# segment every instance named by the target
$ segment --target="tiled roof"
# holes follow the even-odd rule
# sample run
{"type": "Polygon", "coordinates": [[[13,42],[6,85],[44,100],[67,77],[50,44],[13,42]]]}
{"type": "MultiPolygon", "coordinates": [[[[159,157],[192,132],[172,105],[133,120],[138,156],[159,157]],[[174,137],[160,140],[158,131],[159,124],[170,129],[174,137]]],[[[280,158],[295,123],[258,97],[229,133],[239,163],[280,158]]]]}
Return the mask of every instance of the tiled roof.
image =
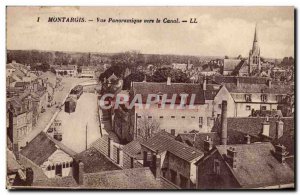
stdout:
{"type": "Polygon", "coordinates": [[[36,164],[39,165],[43,164],[57,149],[57,148],[54,142],[52,142],[44,132],[42,132],[36,136],[32,141],[21,150],[21,154],[25,156],[25,157],[29,159],[36,164]]]}
{"type": "Polygon", "coordinates": [[[221,86],[216,84],[207,84],[206,89],[204,92],[205,100],[214,100],[215,97],[221,88],[221,86]]]}
{"type": "Polygon", "coordinates": [[[213,142],[213,146],[215,145],[219,145],[220,141],[220,138],[218,133],[216,132],[213,132],[209,133],[199,133],[195,134],[189,133],[178,134],[178,135],[176,138],[176,140],[180,141],[196,148],[202,151],[204,151],[204,140],[206,140],[208,136],[209,137],[211,138],[213,142]]]}
{"type": "Polygon", "coordinates": [[[238,87],[235,83],[224,83],[225,87],[227,88],[230,93],[261,93],[280,94],[289,94],[293,93],[293,86],[289,85],[273,85],[270,87],[264,84],[258,84],[240,83],[238,87]]]}
{"type": "Polygon", "coordinates": [[[74,65],[61,65],[63,66],[56,65],[55,68],[55,70],[75,70],[78,68],[74,65]]]}
{"type": "MultiPolygon", "coordinates": [[[[231,130],[239,131],[253,136],[257,136],[261,133],[262,129],[262,123],[267,120],[265,119],[267,118],[251,117],[232,117],[234,118],[229,117],[227,120],[227,127],[228,131],[231,130]]],[[[294,118],[292,117],[285,117],[280,119],[284,122],[283,128],[283,132],[290,132],[290,130],[294,130],[294,118]]],[[[271,138],[275,138],[276,134],[276,118],[269,118],[270,126],[270,136],[271,138]]]]}
{"type": "Polygon", "coordinates": [[[16,82],[14,87],[24,87],[30,84],[30,82],[16,82]]]}
{"type": "Polygon", "coordinates": [[[73,176],[69,176],[65,177],[61,177],[51,178],[39,179],[33,182],[32,187],[41,188],[64,188],[62,189],[69,188],[77,188],[79,187],[76,181],[73,176]]]}
{"type": "Polygon", "coordinates": [[[223,63],[224,69],[222,70],[227,71],[233,71],[236,67],[237,66],[241,63],[243,62],[239,59],[224,59],[224,65],[223,63]]]}
{"type": "Polygon", "coordinates": [[[94,148],[89,148],[89,149],[80,153],[76,155],[75,154],[75,159],[84,163],[84,172],[87,173],[93,173],[103,171],[117,170],[122,169],[116,165],[104,155],[98,151],[94,148]]]}
{"type": "Polygon", "coordinates": [[[280,163],[273,155],[271,152],[275,150],[272,144],[268,142],[262,143],[245,144],[237,145],[222,145],[216,146],[217,150],[226,162],[227,149],[230,147],[234,147],[237,152],[237,166],[234,170],[229,164],[226,163],[228,168],[229,168],[240,185],[245,188],[252,188],[270,186],[282,184],[288,184],[294,182],[294,173],[290,166],[287,164],[280,163]]]}
{"type": "Polygon", "coordinates": [[[171,85],[167,85],[167,83],[163,83],[145,82],[133,82],[133,90],[135,94],[141,94],[142,96],[143,102],[146,102],[148,93],[149,94],[159,94],[159,93],[163,94],[167,94],[167,99],[172,98],[173,94],[177,94],[177,98],[180,94],[188,94],[190,95],[194,94],[196,95],[194,104],[204,104],[205,100],[204,97],[204,93],[202,89],[202,86],[198,84],[186,83],[171,83],[171,85]]]}
{"type": "Polygon", "coordinates": [[[238,79],[239,83],[257,84],[267,84],[268,78],[262,77],[251,77],[233,76],[214,76],[212,79],[217,83],[221,84],[224,83],[235,83],[235,85],[238,79]]]}
{"type": "Polygon", "coordinates": [[[23,168],[20,164],[16,159],[15,156],[12,151],[11,151],[7,149],[7,170],[8,174],[10,172],[16,172],[18,170],[23,168]]]}
{"type": "Polygon", "coordinates": [[[161,185],[160,181],[156,180],[154,176],[148,167],[144,167],[146,168],[124,169],[125,170],[108,171],[96,173],[84,174],[84,182],[83,187],[87,188],[96,189],[161,189],[161,185]]]}
{"type": "Polygon", "coordinates": [[[203,152],[179,141],[177,141],[173,138],[163,133],[158,133],[158,134],[147,140],[141,143],[141,145],[146,147],[150,149],[155,152],[158,151],[158,154],[162,152],[167,151],[180,158],[189,162],[193,160],[201,157],[204,155],[203,152]]]}
{"type": "Polygon", "coordinates": [[[133,140],[133,141],[127,144],[123,147],[123,152],[127,154],[132,157],[133,157],[137,159],[142,159],[141,149],[141,145],[138,140],[133,140]]]}

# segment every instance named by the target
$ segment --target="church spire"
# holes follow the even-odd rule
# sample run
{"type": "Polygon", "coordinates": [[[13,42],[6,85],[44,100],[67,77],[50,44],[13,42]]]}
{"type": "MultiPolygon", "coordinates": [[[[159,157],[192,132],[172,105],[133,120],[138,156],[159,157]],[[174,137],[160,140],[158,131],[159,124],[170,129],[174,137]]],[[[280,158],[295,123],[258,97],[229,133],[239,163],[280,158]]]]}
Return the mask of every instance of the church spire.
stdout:
{"type": "Polygon", "coordinates": [[[257,28],[257,24],[256,22],[255,28],[254,41],[254,42],[258,42],[257,28]]]}

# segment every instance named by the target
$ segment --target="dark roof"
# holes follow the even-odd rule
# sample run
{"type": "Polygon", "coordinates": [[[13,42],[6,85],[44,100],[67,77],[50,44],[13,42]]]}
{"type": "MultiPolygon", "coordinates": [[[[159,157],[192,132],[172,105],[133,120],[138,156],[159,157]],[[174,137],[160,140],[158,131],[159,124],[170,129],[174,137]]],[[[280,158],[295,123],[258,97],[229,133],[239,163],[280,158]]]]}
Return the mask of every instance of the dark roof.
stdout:
{"type": "Polygon", "coordinates": [[[146,147],[155,152],[158,151],[158,154],[162,152],[167,151],[180,158],[189,162],[195,159],[202,157],[204,154],[203,152],[195,148],[176,140],[173,138],[169,136],[164,133],[159,133],[157,134],[151,138],[143,142],[141,142],[141,145],[146,147]]]}
{"type": "Polygon", "coordinates": [[[15,85],[15,87],[24,87],[30,84],[30,82],[16,82],[15,85]]]}
{"type": "MultiPolygon", "coordinates": [[[[262,129],[262,123],[266,121],[266,118],[252,117],[232,117],[234,118],[229,117],[227,120],[227,128],[229,132],[230,130],[239,131],[253,136],[257,136],[261,133],[262,129]]],[[[290,130],[294,130],[294,118],[292,117],[285,117],[280,119],[283,121],[284,125],[283,131],[286,132],[290,132],[290,130]]],[[[269,118],[270,126],[270,136],[268,137],[275,138],[276,134],[276,124],[277,118],[269,118]]]]}
{"type": "Polygon", "coordinates": [[[56,144],[49,139],[47,135],[43,132],[42,132],[36,136],[32,141],[21,150],[21,154],[25,156],[25,157],[29,159],[36,164],[39,165],[43,164],[57,149],[56,144]]]}
{"type": "Polygon", "coordinates": [[[159,94],[159,93],[163,94],[167,94],[167,99],[172,98],[173,94],[176,94],[178,98],[180,94],[188,94],[190,98],[191,94],[195,94],[196,95],[194,104],[204,104],[205,101],[204,96],[204,90],[203,92],[202,87],[200,84],[185,83],[171,83],[171,85],[167,85],[167,83],[163,83],[145,82],[133,82],[133,86],[132,88],[135,94],[141,94],[143,102],[146,102],[148,93],[149,94],[159,94]]]}
{"type": "Polygon", "coordinates": [[[156,180],[154,176],[148,167],[143,167],[145,168],[126,169],[122,170],[108,171],[96,173],[85,174],[84,177],[84,183],[83,187],[89,188],[102,189],[161,189],[161,184],[159,180],[156,180]]]}
{"type": "Polygon", "coordinates": [[[205,100],[214,100],[215,97],[221,88],[221,86],[217,84],[207,84],[206,86],[206,90],[204,92],[205,100]]]}
{"type": "Polygon", "coordinates": [[[197,134],[190,133],[186,133],[178,134],[178,137],[177,135],[176,140],[180,141],[196,148],[202,151],[204,151],[204,140],[206,140],[208,136],[209,137],[211,138],[213,142],[213,146],[215,145],[219,145],[220,141],[220,138],[217,132],[212,132],[208,133],[195,133],[197,134]]]}
{"type": "Polygon", "coordinates": [[[141,145],[138,140],[133,140],[133,141],[127,144],[123,147],[123,152],[127,154],[132,157],[136,158],[137,159],[141,159],[143,158],[141,152],[141,145]]]}
{"type": "Polygon", "coordinates": [[[79,187],[76,181],[73,176],[68,176],[66,177],[62,177],[48,178],[37,180],[33,182],[32,187],[43,188],[65,188],[75,188],[79,187]]]}
{"type": "Polygon", "coordinates": [[[84,163],[84,172],[87,173],[93,173],[103,171],[117,170],[122,169],[119,167],[110,160],[103,154],[98,151],[94,148],[93,147],[76,155],[75,154],[75,159],[84,163]]]}
{"type": "Polygon", "coordinates": [[[238,59],[224,59],[223,70],[226,71],[233,71],[236,67],[237,66],[241,63],[242,63],[242,60],[238,59]]]}
{"type": "Polygon", "coordinates": [[[280,139],[275,139],[272,141],[273,145],[275,145],[279,144],[284,145],[289,153],[289,155],[294,155],[295,141],[294,143],[295,139],[294,134],[294,129],[286,129],[283,133],[282,137],[278,138],[280,139]]]}
{"type": "Polygon", "coordinates": [[[252,77],[234,76],[215,76],[212,78],[216,83],[223,84],[228,83],[232,83],[236,84],[238,79],[239,83],[257,84],[267,84],[267,82],[269,79],[265,77],[252,77]]]}
{"type": "Polygon", "coordinates": [[[237,83],[224,83],[225,87],[227,88],[230,93],[261,93],[280,94],[292,94],[293,92],[293,86],[289,85],[273,85],[270,87],[269,87],[265,84],[258,84],[240,83],[238,87],[236,84],[237,83]]]}
{"type": "Polygon", "coordinates": [[[247,144],[235,145],[222,145],[216,146],[217,150],[226,162],[227,149],[230,147],[234,147],[237,152],[237,166],[234,170],[229,164],[226,163],[228,168],[229,168],[238,182],[242,187],[249,188],[261,187],[293,183],[294,181],[294,172],[288,164],[280,163],[274,156],[271,151],[275,151],[274,146],[270,142],[247,144]]]}

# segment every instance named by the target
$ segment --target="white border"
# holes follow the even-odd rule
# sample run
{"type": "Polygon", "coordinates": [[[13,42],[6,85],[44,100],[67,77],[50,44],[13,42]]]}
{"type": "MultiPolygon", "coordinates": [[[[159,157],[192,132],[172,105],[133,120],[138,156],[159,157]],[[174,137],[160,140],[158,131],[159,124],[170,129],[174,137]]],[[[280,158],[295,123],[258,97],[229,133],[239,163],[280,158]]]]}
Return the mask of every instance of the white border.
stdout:
{"type": "MultiPolygon", "coordinates": [[[[6,105],[5,99],[6,95],[5,88],[5,62],[6,58],[5,55],[6,51],[5,31],[6,27],[5,23],[6,6],[41,6],[39,5],[48,6],[68,6],[66,5],[75,6],[294,6],[299,9],[300,0],[268,0],[264,1],[260,0],[243,1],[239,0],[224,1],[220,0],[203,1],[189,0],[180,1],[170,0],[159,0],[161,1],[147,0],[142,1],[134,0],[128,0],[124,1],[118,0],[106,0],[101,2],[101,3],[90,0],[44,0],[29,0],[25,1],[15,0],[2,0],[0,3],[0,34],[1,46],[0,53],[1,69],[0,74],[1,81],[0,85],[1,97],[0,105],[1,111],[1,117],[0,124],[2,128],[1,129],[0,139],[1,139],[0,153],[2,157],[0,161],[0,194],[8,194],[9,192],[5,189],[5,185],[6,161],[5,157],[6,129],[5,109],[6,105]]],[[[51,193],[60,194],[65,192],[49,192],[51,193]]],[[[267,192],[254,192],[257,194],[263,194],[267,192]]],[[[297,25],[295,26],[299,26],[299,21],[300,20],[296,19],[297,25]]],[[[299,56],[299,50],[297,50],[297,54],[295,57],[299,56]]],[[[299,75],[299,66],[297,69],[297,75],[299,75]]],[[[96,193],[105,193],[109,193],[100,191],[96,193]]],[[[299,131],[297,138],[299,143],[299,131]]],[[[158,193],[156,192],[151,192],[150,194],[158,193]]],[[[44,193],[42,192],[33,192],[36,193],[44,193]]],[[[298,44],[298,36],[297,39],[297,43],[294,44],[298,44]]],[[[167,193],[174,193],[172,192],[164,192],[167,193]]],[[[206,192],[198,192],[201,193],[208,193],[206,192]]],[[[298,92],[299,87],[298,85],[297,90],[298,92]]],[[[299,118],[297,115],[297,122],[299,118]]],[[[26,193],[32,193],[31,191],[26,193]]],[[[66,192],[68,193],[72,193],[74,192],[66,192]]],[[[85,192],[79,192],[82,193],[87,193],[85,192]]],[[[298,103],[300,101],[297,99],[298,103]]],[[[113,192],[114,194],[118,192],[113,192]]]]}

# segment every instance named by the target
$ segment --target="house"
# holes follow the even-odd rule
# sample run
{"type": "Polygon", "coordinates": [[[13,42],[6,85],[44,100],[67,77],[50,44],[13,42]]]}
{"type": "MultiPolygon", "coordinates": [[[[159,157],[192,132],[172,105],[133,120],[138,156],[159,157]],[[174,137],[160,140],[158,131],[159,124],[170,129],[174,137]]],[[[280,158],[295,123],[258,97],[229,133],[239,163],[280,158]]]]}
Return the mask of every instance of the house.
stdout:
{"type": "Polygon", "coordinates": [[[7,99],[7,108],[8,122],[7,133],[8,137],[12,143],[13,145],[14,150],[18,151],[20,146],[19,143],[22,139],[23,140],[32,129],[33,107],[33,102],[31,96],[26,94],[22,94],[22,96],[16,97],[11,98],[7,99]]]}
{"type": "Polygon", "coordinates": [[[47,178],[64,177],[68,176],[72,174],[73,160],[74,152],[70,153],[70,150],[59,144],[51,138],[45,133],[41,132],[20,151],[21,155],[32,161],[32,162],[40,168],[47,177],[47,178]]]}
{"type": "Polygon", "coordinates": [[[157,178],[159,176],[169,181],[175,185],[183,189],[194,189],[196,186],[196,168],[194,163],[203,157],[204,153],[197,149],[181,142],[175,140],[174,137],[165,132],[160,132],[153,137],[141,142],[143,158],[143,165],[150,168],[154,173],[157,178]]]}
{"type": "Polygon", "coordinates": [[[143,125],[145,123],[156,126],[156,130],[162,130],[176,135],[179,133],[189,132],[193,130],[197,130],[200,132],[206,132],[210,130],[207,126],[207,105],[205,105],[204,92],[200,84],[182,83],[171,83],[171,79],[169,77],[167,83],[141,82],[133,82],[131,90],[131,99],[141,97],[139,102],[135,103],[132,112],[134,120],[131,134],[134,139],[139,138],[150,137],[153,132],[149,132],[143,125]],[[149,102],[151,95],[153,101],[149,102]]]}
{"type": "Polygon", "coordinates": [[[124,145],[123,150],[123,167],[126,168],[136,168],[143,167],[143,158],[140,141],[134,140],[128,143],[129,144],[124,145]]]}
{"type": "Polygon", "coordinates": [[[221,68],[221,74],[225,76],[227,76],[231,75],[234,71],[235,69],[236,71],[236,67],[241,66],[241,64],[244,62],[240,59],[224,59],[222,64],[224,65],[221,68]]]}
{"type": "Polygon", "coordinates": [[[82,66],[80,75],[79,76],[79,77],[84,78],[95,78],[96,74],[96,67],[90,66],[82,66]]]}
{"type": "Polygon", "coordinates": [[[7,184],[7,188],[9,189],[13,186],[29,186],[32,184],[33,174],[32,169],[27,167],[27,168],[24,167],[16,158],[16,157],[13,152],[7,149],[6,151],[7,163],[7,176],[6,180],[7,184]]]}
{"type": "Polygon", "coordinates": [[[264,189],[287,188],[295,188],[294,179],[294,172],[290,166],[285,161],[285,156],[286,152],[283,146],[279,145],[275,146],[268,142],[262,143],[241,144],[233,145],[219,145],[212,149],[210,153],[196,163],[197,169],[197,189],[236,189],[240,188],[247,189],[264,189]]]}
{"type": "Polygon", "coordinates": [[[65,76],[76,77],[78,74],[77,69],[77,65],[55,65],[57,66],[53,66],[54,70],[55,70],[56,76],[65,76]]]}
{"type": "MultiPolygon", "coordinates": [[[[230,112],[228,114],[229,117],[247,117],[252,116],[255,111],[265,112],[263,111],[267,110],[271,111],[274,110],[282,110],[283,117],[289,115],[292,111],[292,109],[287,110],[290,106],[293,94],[293,85],[285,85],[282,83],[273,83],[270,79],[262,77],[226,77],[222,76],[220,77],[216,76],[212,78],[216,83],[224,86],[226,90],[224,89],[221,96],[216,95],[215,98],[220,98],[227,101],[230,112]]],[[[219,108],[217,112],[221,111],[219,108]]]]}
{"type": "Polygon", "coordinates": [[[178,69],[182,71],[183,72],[184,72],[192,68],[193,66],[193,64],[190,64],[189,60],[188,63],[172,63],[171,65],[173,69],[178,69]]]}

